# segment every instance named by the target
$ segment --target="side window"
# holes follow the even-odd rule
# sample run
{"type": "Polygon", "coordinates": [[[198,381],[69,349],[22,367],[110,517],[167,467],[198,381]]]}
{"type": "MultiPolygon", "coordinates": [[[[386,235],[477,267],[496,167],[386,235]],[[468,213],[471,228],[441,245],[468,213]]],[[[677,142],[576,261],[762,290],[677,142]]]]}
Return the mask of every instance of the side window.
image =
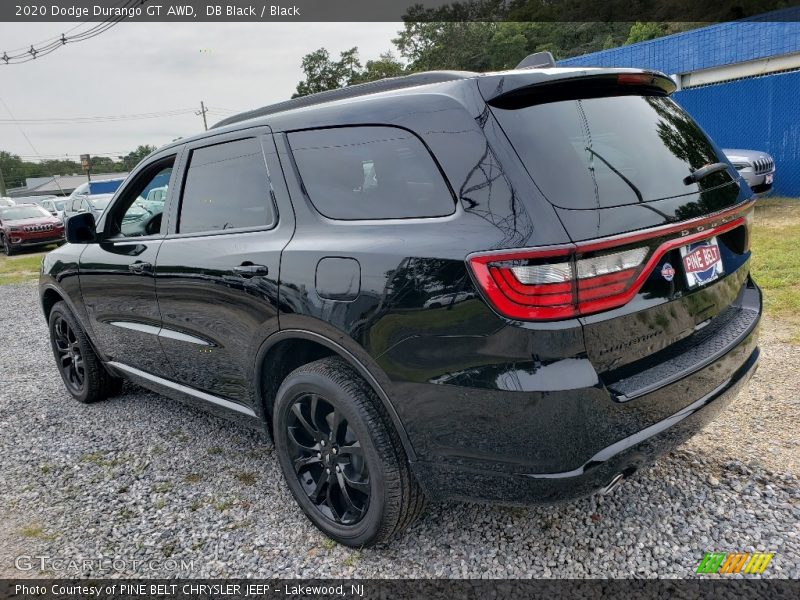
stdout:
{"type": "Polygon", "coordinates": [[[311,201],[321,214],[332,219],[386,219],[445,216],[453,213],[455,209],[454,198],[428,150],[417,137],[405,130],[393,127],[359,126],[296,132],[289,134],[288,138],[303,183],[311,201]]]}
{"type": "Polygon", "coordinates": [[[167,197],[167,192],[175,160],[175,155],[157,161],[138,174],[131,184],[126,187],[112,209],[108,219],[108,233],[110,237],[135,237],[158,234],[161,230],[162,219],[167,197]],[[153,190],[162,190],[162,194],[153,194],[153,190]]]}
{"type": "Polygon", "coordinates": [[[211,232],[239,228],[268,227],[274,224],[275,220],[266,165],[259,140],[251,138],[196,149],[192,151],[185,179],[180,211],[178,233],[211,232]]]}

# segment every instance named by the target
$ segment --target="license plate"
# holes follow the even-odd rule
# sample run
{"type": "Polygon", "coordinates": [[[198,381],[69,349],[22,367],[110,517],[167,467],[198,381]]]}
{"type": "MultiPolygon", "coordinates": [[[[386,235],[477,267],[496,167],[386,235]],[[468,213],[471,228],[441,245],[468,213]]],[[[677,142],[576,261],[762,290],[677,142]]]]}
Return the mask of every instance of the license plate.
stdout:
{"type": "Polygon", "coordinates": [[[772,184],[773,182],[773,180],[774,174],[767,174],[765,177],[765,184],[772,184]]]}
{"type": "Polygon", "coordinates": [[[692,288],[707,284],[719,278],[724,272],[719,246],[716,237],[684,246],[680,250],[685,274],[688,286],[692,288]]]}

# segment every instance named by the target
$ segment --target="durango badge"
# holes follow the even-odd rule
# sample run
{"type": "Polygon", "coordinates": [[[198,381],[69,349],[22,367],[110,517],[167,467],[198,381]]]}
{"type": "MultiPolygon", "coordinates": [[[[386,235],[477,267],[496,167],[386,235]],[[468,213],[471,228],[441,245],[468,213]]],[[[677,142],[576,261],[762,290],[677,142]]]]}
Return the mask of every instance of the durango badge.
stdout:
{"type": "Polygon", "coordinates": [[[667,282],[671,282],[673,279],[675,274],[675,270],[669,262],[668,262],[663,265],[661,270],[661,274],[667,282]]]}

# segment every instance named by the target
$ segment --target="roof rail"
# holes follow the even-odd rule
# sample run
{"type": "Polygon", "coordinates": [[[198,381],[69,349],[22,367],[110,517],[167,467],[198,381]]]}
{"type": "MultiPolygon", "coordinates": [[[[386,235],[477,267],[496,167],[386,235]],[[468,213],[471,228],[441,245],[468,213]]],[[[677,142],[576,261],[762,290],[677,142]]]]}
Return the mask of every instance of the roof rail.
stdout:
{"type": "Polygon", "coordinates": [[[259,117],[304,107],[381,92],[423,85],[470,78],[478,74],[466,71],[430,71],[404,76],[384,79],[321,92],[288,100],[231,116],[213,125],[212,129],[259,117]]]}
{"type": "Polygon", "coordinates": [[[544,51],[531,54],[521,61],[516,67],[516,69],[548,68],[554,68],[556,65],[553,55],[548,51],[544,51]]]}

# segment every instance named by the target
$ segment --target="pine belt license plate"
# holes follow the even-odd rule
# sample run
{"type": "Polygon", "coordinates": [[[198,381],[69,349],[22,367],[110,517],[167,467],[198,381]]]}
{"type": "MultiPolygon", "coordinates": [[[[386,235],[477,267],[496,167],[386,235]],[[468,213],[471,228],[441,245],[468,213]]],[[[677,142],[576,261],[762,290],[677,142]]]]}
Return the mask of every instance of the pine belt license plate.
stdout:
{"type": "Polygon", "coordinates": [[[687,281],[688,287],[693,288],[701,286],[716,280],[724,273],[722,260],[717,238],[712,238],[691,244],[680,248],[680,252],[687,281]]]}

